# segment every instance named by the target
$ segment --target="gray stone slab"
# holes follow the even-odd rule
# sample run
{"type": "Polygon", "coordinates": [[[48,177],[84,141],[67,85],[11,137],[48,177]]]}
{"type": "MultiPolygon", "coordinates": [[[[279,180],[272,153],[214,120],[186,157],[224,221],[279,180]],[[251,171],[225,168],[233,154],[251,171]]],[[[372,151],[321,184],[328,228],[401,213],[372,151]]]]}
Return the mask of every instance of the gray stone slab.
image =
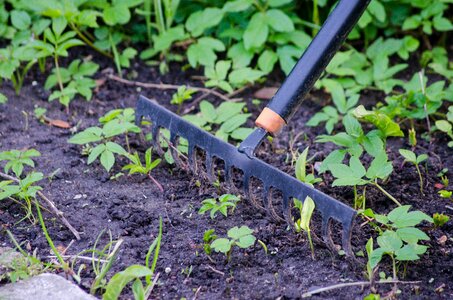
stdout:
{"type": "Polygon", "coordinates": [[[86,293],[77,286],[60,276],[53,274],[45,273],[20,282],[8,284],[0,288],[0,300],[22,300],[26,299],[39,300],[50,300],[54,299],[63,300],[95,300],[96,298],[86,293]]]}

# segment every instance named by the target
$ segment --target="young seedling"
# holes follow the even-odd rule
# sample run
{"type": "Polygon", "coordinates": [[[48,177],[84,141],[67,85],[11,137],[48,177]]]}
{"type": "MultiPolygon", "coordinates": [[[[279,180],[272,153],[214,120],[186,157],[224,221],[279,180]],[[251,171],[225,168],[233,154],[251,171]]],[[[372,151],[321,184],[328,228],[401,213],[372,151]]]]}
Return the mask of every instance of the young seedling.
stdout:
{"type": "Polygon", "coordinates": [[[300,218],[294,222],[296,232],[298,233],[302,231],[302,230],[306,232],[309,242],[313,261],[314,259],[314,248],[311,236],[310,224],[313,212],[315,208],[315,204],[313,200],[309,196],[308,195],[303,203],[299,199],[294,198],[294,206],[299,210],[300,214],[300,218]]]}
{"type": "Polygon", "coordinates": [[[224,194],[217,198],[211,198],[203,200],[202,203],[203,204],[199,210],[199,214],[203,214],[208,211],[210,211],[210,216],[212,220],[216,217],[216,213],[219,212],[226,217],[228,216],[228,208],[231,207],[231,212],[233,212],[236,207],[237,203],[240,199],[239,197],[231,194],[224,194]]]}
{"type": "Polygon", "coordinates": [[[444,190],[440,190],[439,192],[438,190],[438,193],[441,198],[445,198],[447,199],[452,197],[453,193],[453,191],[444,190]]]}
{"type": "Polygon", "coordinates": [[[421,172],[419,166],[420,163],[428,159],[428,155],[426,154],[422,154],[418,156],[412,151],[404,149],[399,149],[399,153],[405,158],[405,161],[412,163],[415,165],[419,177],[420,187],[420,191],[423,195],[423,180],[421,172]]]}
{"type": "MultiPolygon", "coordinates": [[[[355,156],[351,156],[349,163],[349,166],[344,164],[330,164],[328,168],[336,179],[335,180],[332,185],[335,186],[350,186],[373,185],[376,187],[397,205],[400,206],[402,205],[378,183],[378,179],[386,179],[392,173],[393,169],[392,162],[388,160],[387,154],[382,150],[374,159],[371,163],[368,169],[365,169],[359,158],[355,156]]],[[[365,207],[365,200],[363,200],[363,207],[365,207]]]]}
{"type": "Polygon", "coordinates": [[[232,251],[234,248],[236,246],[240,248],[246,249],[254,245],[256,239],[253,235],[253,230],[246,226],[236,227],[229,229],[227,234],[229,238],[217,238],[211,243],[211,247],[214,251],[224,253],[227,257],[227,261],[230,261],[232,251]]]}
{"type": "Polygon", "coordinates": [[[183,103],[187,100],[193,99],[192,98],[192,93],[193,95],[196,91],[192,89],[188,89],[185,85],[183,85],[178,88],[176,93],[173,94],[172,98],[170,103],[178,106],[177,110],[177,114],[179,114],[183,103]]]}
{"type": "Polygon", "coordinates": [[[161,192],[164,192],[162,185],[151,175],[151,171],[159,165],[161,161],[161,159],[152,160],[152,148],[149,148],[145,153],[145,165],[143,165],[141,161],[138,153],[136,151],[133,155],[129,154],[126,154],[126,157],[128,157],[132,164],[128,164],[121,169],[129,171],[129,175],[139,173],[147,176],[154,182],[161,192]]]}
{"type": "Polygon", "coordinates": [[[393,279],[397,281],[397,269],[396,262],[409,261],[414,261],[420,259],[420,255],[424,254],[427,250],[427,246],[418,244],[419,241],[426,241],[430,239],[426,233],[415,227],[423,221],[433,223],[433,219],[421,211],[413,211],[409,212],[411,205],[399,206],[393,210],[386,216],[377,214],[373,215],[377,222],[381,224],[383,229],[376,227],[380,233],[377,242],[379,247],[373,250],[369,259],[369,263],[371,270],[375,269],[382,259],[384,255],[388,255],[392,259],[393,279]]]}
{"type": "Polygon", "coordinates": [[[450,219],[450,217],[444,214],[435,213],[433,216],[433,220],[435,228],[436,227],[441,227],[447,223],[450,219]]]}
{"type": "Polygon", "coordinates": [[[211,243],[218,238],[217,237],[217,236],[214,229],[209,229],[204,232],[203,239],[204,244],[203,245],[204,252],[209,256],[212,252],[211,243]]]}
{"type": "Polygon", "coordinates": [[[4,173],[8,173],[10,169],[13,171],[17,178],[21,177],[25,164],[33,168],[36,167],[32,158],[40,156],[41,154],[40,152],[34,149],[25,150],[25,151],[17,150],[12,150],[8,151],[0,152],[0,161],[7,161],[7,162],[4,168],[4,173]]]}
{"type": "Polygon", "coordinates": [[[319,178],[315,178],[314,174],[311,173],[309,174],[306,173],[307,162],[307,158],[309,147],[308,147],[304,149],[304,150],[299,156],[296,161],[295,170],[296,178],[302,182],[303,182],[313,187],[314,184],[322,181],[323,180],[319,178]]]}

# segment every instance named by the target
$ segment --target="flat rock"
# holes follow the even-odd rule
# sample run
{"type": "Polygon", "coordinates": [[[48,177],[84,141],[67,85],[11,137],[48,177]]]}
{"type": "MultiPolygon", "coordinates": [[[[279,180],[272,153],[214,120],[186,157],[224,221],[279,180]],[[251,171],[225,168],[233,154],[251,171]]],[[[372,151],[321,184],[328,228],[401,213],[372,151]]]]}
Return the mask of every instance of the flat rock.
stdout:
{"type": "Polygon", "coordinates": [[[21,300],[25,299],[42,300],[54,299],[65,300],[95,300],[96,298],[86,293],[76,285],[61,277],[55,274],[45,273],[19,282],[8,284],[0,288],[0,299],[9,300],[21,300]]]}

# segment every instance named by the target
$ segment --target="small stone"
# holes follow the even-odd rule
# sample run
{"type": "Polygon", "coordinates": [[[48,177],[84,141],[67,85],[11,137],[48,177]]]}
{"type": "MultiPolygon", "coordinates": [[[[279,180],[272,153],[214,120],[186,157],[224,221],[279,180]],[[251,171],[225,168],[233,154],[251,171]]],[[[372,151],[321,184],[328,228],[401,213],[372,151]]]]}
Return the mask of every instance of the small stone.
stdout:
{"type": "Polygon", "coordinates": [[[81,199],[83,197],[82,194],[78,194],[74,196],[73,199],[76,200],[81,199]]]}
{"type": "Polygon", "coordinates": [[[53,274],[46,273],[38,276],[32,277],[26,280],[10,284],[5,285],[0,288],[0,299],[18,300],[23,299],[48,299],[71,300],[75,299],[82,300],[95,300],[96,298],[84,292],[79,287],[60,276],[53,274]]]}
{"type": "Polygon", "coordinates": [[[37,86],[38,85],[37,81],[32,81],[32,86],[37,86]]]}
{"type": "Polygon", "coordinates": [[[165,269],[165,273],[168,274],[171,272],[171,268],[170,267],[166,267],[165,269]]]}

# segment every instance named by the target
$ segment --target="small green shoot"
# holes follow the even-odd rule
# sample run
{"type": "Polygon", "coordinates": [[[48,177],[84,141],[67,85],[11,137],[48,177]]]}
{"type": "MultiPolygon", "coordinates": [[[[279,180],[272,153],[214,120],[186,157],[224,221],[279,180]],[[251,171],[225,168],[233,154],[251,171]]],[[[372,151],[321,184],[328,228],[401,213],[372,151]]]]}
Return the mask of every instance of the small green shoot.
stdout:
{"type": "Polygon", "coordinates": [[[450,219],[450,217],[444,214],[436,213],[434,214],[433,215],[433,219],[434,225],[436,228],[444,226],[450,219]]]}
{"type": "Polygon", "coordinates": [[[204,232],[203,239],[204,244],[203,245],[204,252],[209,256],[212,252],[211,243],[215,240],[217,239],[217,235],[215,235],[215,230],[213,229],[209,229],[204,232]]]}
{"type": "Polygon", "coordinates": [[[154,182],[161,192],[164,192],[162,185],[151,175],[151,171],[159,165],[161,161],[161,159],[152,160],[152,148],[149,148],[145,154],[145,165],[143,165],[141,161],[138,153],[136,151],[133,155],[129,154],[125,155],[130,159],[131,163],[124,166],[121,170],[129,170],[129,175],[139,173],[147,176],[154,182]]]}
{"type": "Polygon", "coordinates": [[[192,98],[192,93],[193,95],[196,91],[192,89],[188,88],[184,85],[183,85],[178,88],[176,93],[173,94],[172,98],[170,103],[178,106],[177,110],[177,114],[179,114],[183,103],[187,100],[193,99],[192,98]]]}
{"type": "Polygon", "coordinates": [[[314,184],[322,181],[321,177],[316,179],[313,173],[307,174],[306,172],[307,162],[307,158],[309,147],[308,147],[304,149],[304,150],[298,157],[296,161],[295,170],[296,178],[302,182],[303,182],[313,187],[314,184]]]}
{"type": "Polygon", "coordinates": [[[243,226],[239,227],[236,226],[230,229],[229,229],[227,234],[229,238],[217,238],[211,243],[211,247],[214,251],[224,253],[227,257],[227,261],[230,261],[232,251],[234,248],[236,246],[240,248],[246,249],[254,245],[256,239],[253,234],[253,230],[247,226],[243,226]]]}
{"type": "Polygon", "coordinates": [[[224,194],[217,198],[209,198],[202,201],[202,205],[203,204],[199,210],[199,214],[203,214],[208,211],[210,211],[210,216],[212,220],[216,217],[216,213],[219,212],[226,217],[228,216],[228,208],[231,207],[231,212],[233,212],[236,207],[237,203],[240,199],[239,197],[231,194],[224,194]]]}
{"type": "Polygon", "coordinates": [[[300,218],[295,221],[294,226],[295,224],[295,229],[297,233],[301,232],[302,230],[306,232],[309,241],[312,257],[314,260],[314,248],[311,236],[310,224],[313,212],[315,208],[315,204],[311,197],[307,196],[303,203],[299,200],[295,198],[293,199],[294,205],[299,210],[300,214],[300,218]]]}
{"type": "Polygon", "coordinates": [[[421,172],[419,166],[420,163],[428,159],[428,155],[426,154],[422,154],[418,156],[412,151],[410,150],[403,149],[399,149],[399,153],[405,158],[405,161],[412,163],[415,165],[419,177],[420,187],[420,191],[423,195],[423,180],[421,172]]]}
{"type": "Polygon", "coordinates": [[[441,191],[438,191],[439,196],[442,198],[444,198],[448,199],[452,197],[453,193],[453,191],[443,190],[439,190],[441,191]]]}
{"type": "Polygon", "coordinates": [[[7,103],[8,99],[4,94],[0,93],[0,104],[4,104],[7,103]]]}

